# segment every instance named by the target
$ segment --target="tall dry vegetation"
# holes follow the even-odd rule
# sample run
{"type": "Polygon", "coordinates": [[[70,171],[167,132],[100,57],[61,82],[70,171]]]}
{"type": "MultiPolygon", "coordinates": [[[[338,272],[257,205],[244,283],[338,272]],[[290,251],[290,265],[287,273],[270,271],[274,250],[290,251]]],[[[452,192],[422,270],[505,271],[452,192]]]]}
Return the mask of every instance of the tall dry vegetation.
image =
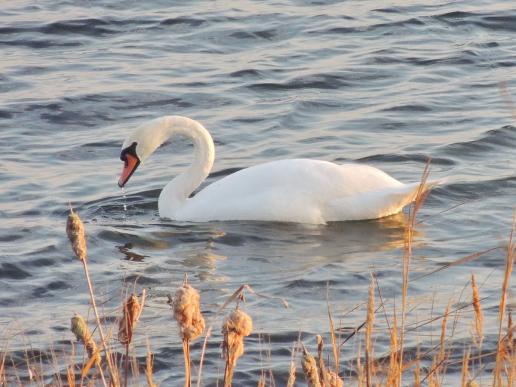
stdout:
{"type": "MultiPolygon", "coordinates": [[[[482,347],[485,333],[481,291],[475,276],[471,276],[471,300],[466,307],[454,307],[451,300],[442,314],[417,322],[416,326],[426,326],[436,322],[438,341],[432,348],[407,356],[406,340],[414,341],[414,323],[408,324],[409,274],[417,212],[426,198],[427,165],[405,232],[405,244],[402,268],[401,306],[398,312],[394,306],[389,318],[385,303],[393,301],[382,298],[380,284],[373,275],[369,288],[368,298],[364,305],[364,320],[346,338],[335,326],[328,302],[328,331],[323,333],[329,338],[330,350],[325,351],[323,336],[316,336],[317,358],[300,342],[294,345],[289,369],[285,371],[286,377],[284,385],[291,386],[302,383],[296,363],[301,365],[306,385],[318,387],[363,386],[398,386],[410,384],[416,386],[435,386],[450,385],[449,378],[464,387],[483,385],[502,386],[514,386],[516,382],[516,351],[514,347],[514,326],[511,312],[507,306],[516,247],[514,239],[515,218],[506,248],[504,276],[499,301],[496,352],[485,352],[482,347]],[[465,346],[460,364],[449,355],[458,349],[450,346],[458,325],[464,317],[465,308],[470,309],[472,318],[463,323],[471,328],[471,342],[465,346]],[[357,344],[355,360],[341,364],[340,353],[353,337],[357,344]],[[376,354],[375,347],[377,338],[387,338],[391,348],[387,354],[376,354]],[[461,369],[460,374],[448,371],[450,365],[461,369]],[[384,329],[377,313],[383,309],[384,329]]],[[[74,364],[75,347],[71,346],[71,356],[64,356],[60,361],[54,352],[52,362],[66,361],[66,376],[56,375],[52,381],[52,385],[94,385],[100,383],[105,386],[140,385],[139,368],[144,370],[144,382],[151,387],[157,386],[154,380],[154,357],[148,344],[144,364],[138,364],[136,357],[131,357],[130,349],[140,317],[144,311],[145,291],[140,298],[135,294],[130,294],[123,303],[121,316],[118,321],[118,340],[125,348],[125,356],[115,350],[113,330],[100,316],[87,264],[87,246],[84,226],[77,213],[71,209],[66,230],[74,253],[82,264],[95,320],[90,323],[78,313],[71,318],[71,331],[84,347],[85,359],[81,365],[74,364]],[[133,366],[129,372],[130,359],[133,366]]],[[[186,278],[170,301],[179,329],[179,335],[183,345],[184,363],[184,386],[192,386],[192,360],[190,354],[190,345],[204,334],[204,339],[198,365],[197,386],[201,385],[201,375],[207,342],[211,336],[213,322],[207,324],[201,311],[201,298],[199,292],[190,285],[186,278]]],[[[238,359],[244,354],[244,339],[253,332],[252,318],[240,308],[244,290],[267,299],[271,297],[255,293],[248,285],[241,285],[213,315],[213,320],[234,301],[237,305],[222,322],[222,353],[225,364],[222,384],[226,387],[231,386],[238,359]]],[[[9,385],[14,379],[19,386],[23,384],[14,367],[9,367],[9,354],[5,351],[0,354],[0,385],[9,385]],[[15,369],[15,376],[6,372],[7,368],[15,369]]],[[[274,381],[272,369],[266,379],[262,370],[257,386],[282,385],[274,381]]],[[[28,354],[27,365],[31,381],[41,385],[46,384],[42,375],[33,375],[28,354]]],[[[477,253],[458,260],[453,265],[466,262],[482,254],[477,253]]]]}

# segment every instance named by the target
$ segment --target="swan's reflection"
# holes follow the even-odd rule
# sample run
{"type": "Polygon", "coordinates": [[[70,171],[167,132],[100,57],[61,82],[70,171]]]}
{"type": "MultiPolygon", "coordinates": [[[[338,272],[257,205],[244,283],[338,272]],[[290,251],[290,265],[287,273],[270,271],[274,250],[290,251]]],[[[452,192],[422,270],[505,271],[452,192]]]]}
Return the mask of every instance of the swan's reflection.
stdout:
{"type": "MultiPolygon", "coordinates": [[[[388,217],[370,221],[338,222],[322,225],[308,225],[292,223],[252,222],[226,222],[177,224],[165,221],[139,229],[138,236],[134,235],[134,229],[130,231],[133,237],[131,242],[118,247],[128,260],[144,260],[156,264],[163,264],[163,270],[167,270],[166,265],[172,262],[177,271],[177,265],[183,266],[185,271],[196,275],[203,281],[225,281],[225,270],[220,268],[220,263],[230,260],[249,274],[258,271],[259,261],[269,262],[280,259],[283,264],[296,261],[307,269],[319,263],[337,262],[350,259],[368,261],[368,254],[395,250],[404,248],[405,231],[410,220],[404,212],[388,217]],[[158,263],[160,256],[170,257],[166,260],[158,263]]],[[[415,230],[414,246],[421,242],[423,235],[422,230],[415,230]]]]}

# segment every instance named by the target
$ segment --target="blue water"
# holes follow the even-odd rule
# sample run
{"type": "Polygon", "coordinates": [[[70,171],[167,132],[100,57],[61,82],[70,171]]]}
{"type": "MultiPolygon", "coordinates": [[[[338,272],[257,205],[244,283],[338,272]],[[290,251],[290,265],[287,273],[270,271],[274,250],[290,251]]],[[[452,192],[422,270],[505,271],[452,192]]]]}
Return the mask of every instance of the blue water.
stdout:
{"type": "MultiPolygon", "coordinates": [[[[56,0],[4,2],[0,10],[0,336],[0,349],[9,351],[7,375],[27,378],[24,349],[32,348],[36,365],[42,364],[46,382],[66,370],[66,363],[49,361],[52,352],[69,353],[73,339],[68,322],[75,311],[88,316],[87,289],[80,264],[72,256],[64,230],[69,202],[77,209],[86,224],[92,279],[108,323],[120,316],[120,303],[127,288],[147,289],[148,299],[135,339],[135,352],[143,362],[147,337],[155,357],[155,379],[163,385],[180,385],[183,371],[181,345],[166,297],[180,285],[185,272],[201,294],[202,308],[213,327],[203,373],[207,385],[215,384],[225,370],[220,355],[220,327],[223,316],[213,313],[239,285],[246,283],[259,293],[288,300],[288,310],[278,300],[248,295],[244,309],[253,317],[255,329],[238,364],[235,379],[238,385],[256,384],[262,370],[272,370],[276,386],[285,384],[292,345],[299,335],[311,350],[318,332],[329,341],[326,301],[329,297],[337,327],[357,327],[364,319],[370,272],[376,273],[389,316],[400,303],[401,263],[406,214],[382,220],[313,226],[246,222],[179,224],[158,218],[157,199],[161,187],[190,163],[192,147],[184,140],[172,140],[133,175],[124,199],[116,183],[121,168],[120,145],[133,128],[149,119],[172,113],[196,118],[208,128],[215,139],[217,159],[208,183],[236,170],[270,160],[303,156],[337,162],[352,161],[377,166],[404,182],[418,181],[428,157],[432,159],[431,178],[446,181],[433,191],[420,212],[411,270],[414,278],[471,253],[504,245],[509,233],[516,192],[516,85],[516,7],[512,1],[401,1],[386,5],[373,1],[294,1],[76,2],[56,0]]],[[[484,349],[488,353],[496,344],[498,302],[504,266],[504,251],[498,248],[474,260],[412,282],[409,294],[411,332],[406,343],[407,355],[432,348],[439,336],[440,322],[418,325],[443,312],[449,300],[456,309],[471,299],[468,283],[472,272],[477,276],[486,319],[484,349]]],[[[449,372],[454,373],[471,337],[472,307],[455,312],[459,322],[450,345],[449,372]]],[[[354,339],[342,346],[342,375],[352,376],[359,343],[354,339]]],[[[379,358],[388,350],[385,318],[377,316],[375,352],[379,358]]],[[[195,364],[199,359],[200,342],[191,349],[195,364]]]]}

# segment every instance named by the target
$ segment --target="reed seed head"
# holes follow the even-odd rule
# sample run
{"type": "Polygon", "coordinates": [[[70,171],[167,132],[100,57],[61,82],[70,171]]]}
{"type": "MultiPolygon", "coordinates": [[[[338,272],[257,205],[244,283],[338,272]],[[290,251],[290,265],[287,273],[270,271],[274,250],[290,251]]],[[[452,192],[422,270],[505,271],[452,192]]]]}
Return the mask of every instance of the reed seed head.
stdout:
{"type": "Polygon", "coordinates": [[[77,257],[82,261],[86,260],[87,256],[87,250],[84,226],[78,214],[71,209],[67,219],[66,231],[71,244],[72,249],[77,257]]]}
{"type": "Polygon", "coordinates": [[[130,344],[132,340],[133,335],[133,331],[135,327],[140,314],[141,307],[138,298],[133,293],[126,301],[124,305],[124,310],[123,317],[119,323],[118,339],[121,344],[130,344]]]}
{"type": "Polygon", "coordinates": [[[253,327],[252,319],[249,315],[239,309],[235,309],[228,315],[223,324],[222,332],[224,335],[224,342],[223,349],[226,360],[236,363],[236,361],[244,352],[244,347],[243,338],[251,334],[253,327]]]}
{"type": "Polygon", "coordinates": [[[308,352],[303,345],[303,351],[302,366],[307,383],[309,387],[322,387],[320,380],[316,361],[314,357],[308,352]]]}
{"type": "Polygon", "coordinates": [[[101,359],[99,351],[97,350],[97,346],[88,327],[86,322],[82,316],[76,313],[71,319],[71,329],[72,333],[76,336],[77,340],[83,343],[90,358],[94,357],[95,364],[99,365],[101,359]]]}
{"type": "Polygon", "coordinates": [[[193,340],[199,337],[205,329],[205,321],[200,310],[200,297],[198,292],[193,287],[186,283],[185,283],[176,291],[172,305],[175,319],[178,323],[180,330],[180,335],[183,340],[193,340]]]}
{"type": "Polygon", "coordinates": [[[325,367],[324,372],[324,380],[328,387],[343,387],[344,385],[343,380],[333,371],[325,367]]]}
{"type": "Polygon", "coordinates": [[[90,336],[91,338],[91,333],[84,319],[80,314],[76,313],[71,319],[71,329],[72,333],[76,336],[77,340],[82,342],[84,343],[90,336]]]}

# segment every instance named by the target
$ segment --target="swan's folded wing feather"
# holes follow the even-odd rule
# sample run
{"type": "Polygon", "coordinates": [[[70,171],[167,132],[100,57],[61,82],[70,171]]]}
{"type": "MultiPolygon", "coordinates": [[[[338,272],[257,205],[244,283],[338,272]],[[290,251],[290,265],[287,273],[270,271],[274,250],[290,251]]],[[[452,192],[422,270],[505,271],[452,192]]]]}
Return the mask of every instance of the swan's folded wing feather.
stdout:
{"type": "Polygon", "coordinates": [[[398,213],[407,205],[415,199],[420,183],[415,183],[402,186],[364,192],[356,195],[341,197],[333,200],[328,203],[324,209],[323,214],[324,218],[328,221],[374,219],[391,215],[398,213]]]}

